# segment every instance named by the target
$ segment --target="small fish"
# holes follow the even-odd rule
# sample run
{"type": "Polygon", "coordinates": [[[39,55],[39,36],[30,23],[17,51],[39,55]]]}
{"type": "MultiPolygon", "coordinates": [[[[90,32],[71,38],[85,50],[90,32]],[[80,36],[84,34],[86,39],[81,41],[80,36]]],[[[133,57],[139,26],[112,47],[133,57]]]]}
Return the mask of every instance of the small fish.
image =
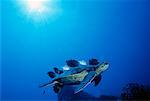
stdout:
{"type": "Polygon", "coordinates": [[[47,73],[50,78],[54,78],[56,75],[54,72],[50,71],[47,73]]]}
{"type": "Polygon", "coordinates": [[[93,58],[94,59],[90,59],[89,61],[89,65],[98,65],[99,63],[99,61],[98,60],[93,58]]]}
{"type": "Polygon", "coordinates": [[[63,71],[58,69],[58,68],[55,67],[53,68],[55,73],[60,74],[64,73],[63,72],[63,71]]]}
{"type": "Polygon", "coordinates": [[[42,94],[44,95],[46,93],[45,90],[44,90],[42,94]]]}
{"type": "Polygon", "coordinates": [[[75,67],[79,66],[79,62],[76,60],[66,60],[67,65],[70,67],[75,67]]]}

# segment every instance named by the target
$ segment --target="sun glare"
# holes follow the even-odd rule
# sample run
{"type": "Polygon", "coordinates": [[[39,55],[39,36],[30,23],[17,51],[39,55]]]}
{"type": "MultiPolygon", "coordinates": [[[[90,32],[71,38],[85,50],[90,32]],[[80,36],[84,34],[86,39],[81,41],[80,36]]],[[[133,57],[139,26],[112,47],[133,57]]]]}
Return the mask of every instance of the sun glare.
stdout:
{"type": "Polygon", "coordinates": [[[60,9],[57,4],[58,3],[57,1],[59,0],[18,0],[21,8],[22,10],[28,18],[31,18],[35,21],[41,21],[45,20],[50,17],[51,17],[51,18],[59,12],[60,12],[60,9]]]}
{"type": "Polygon", "coordinates": [[[26,3],[27,8],[30,13],[40,13],[44,12],[49,8],[46,6],[47,0],[27,0],[26,3]]]}

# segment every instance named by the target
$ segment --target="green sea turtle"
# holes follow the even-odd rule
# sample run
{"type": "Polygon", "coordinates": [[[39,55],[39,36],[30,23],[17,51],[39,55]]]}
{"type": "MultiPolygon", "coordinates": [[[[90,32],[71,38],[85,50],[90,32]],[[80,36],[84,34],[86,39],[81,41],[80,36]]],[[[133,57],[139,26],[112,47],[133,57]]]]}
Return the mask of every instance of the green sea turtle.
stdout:
{"type": "Polygon", "coordinates": [[[83,65],[83,64],[75,60],[72,60],[66,61],[67,65],[70,69],[68,70],[63,70],[65,71],[59,70],[55,68],[54,70],[55,72],[56,73],[60,75],[55,75],[54,73],[50,72],[48,73],[51,78],[53,78],[53,80],[45,84],[40,85],[40,87],[43,87],[48,86],[54,84],[53,88],[56,93],[58,93],[64,85],[75,85],[75,89],[74,93],[77,93],[83,90],[86,86],[92,82],[95,82],[95,86],[98,85],[101,79],[101,73],[108,69],[109,64],[106,62],[99,63],[96,59],[91,59],[90,61],[89,59],[89,64],[87,65],[88,64],[83,65]],[[59,72],[61,71],[61,73],[59,72]]]}

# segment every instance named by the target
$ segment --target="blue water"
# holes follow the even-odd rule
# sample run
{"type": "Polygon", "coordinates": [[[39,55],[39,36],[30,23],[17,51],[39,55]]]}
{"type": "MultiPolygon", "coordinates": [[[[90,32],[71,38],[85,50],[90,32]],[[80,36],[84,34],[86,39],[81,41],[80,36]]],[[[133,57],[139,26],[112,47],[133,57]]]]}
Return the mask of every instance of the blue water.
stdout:
{"type": "Polygon", "coordinates": [[[21,11],[15,0],[1,0],[1,66],[1,96],[2,100],[57,100],[57,95],[53,92],[52,88],[48,88],[45,95],[42,94],[43,89],[38,88],[39,84],[46,82],[51,79],[45,74],[55,66],[60,67],[65,65],[65,60],[72,59],[83,60],[87,60],[91,58],[96,58],[100,61],[107,61],[111,64],[108,70],[102,74],[102,80],[100,84],[96,88],[92,84],[85,88],[84,91],[89,93],[94,96],[98,96],[102,94],[119,96],[121,91],[122,87],[131,82],[136,82],[142,84],[150,84],[150,78],[149,80],[150,72],[150,43],[150,26],[149,22],[150,14],[149,10],[150,4],[148,1],[138,0],[117,0],[113,1],[109,0],[62,0],[59,4],[62,10],[61,14],[57,18],[57,14],[55,15],[56,19],[52,19],[50,16],[47,20],[40,22],[36,22],[29,18],[25,16],[24,12],[21,11]]]}

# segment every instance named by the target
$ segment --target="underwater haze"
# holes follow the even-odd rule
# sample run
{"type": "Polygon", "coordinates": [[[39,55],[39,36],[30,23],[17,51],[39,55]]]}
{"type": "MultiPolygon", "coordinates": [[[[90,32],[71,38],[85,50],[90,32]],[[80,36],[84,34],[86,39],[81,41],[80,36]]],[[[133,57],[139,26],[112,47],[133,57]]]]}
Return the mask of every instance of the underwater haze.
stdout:
{"type": "Polygon", "coordinates": [[[52,67],[58,67],[60,68],[66,64],[65,61],[70,59],[85,60],[87,61],[92,58],[97,58],[100,62],[105,61],[109,63],[110,65],[107,71],[102,74],[102,79],[99,85],[95,88],[92,83],[86,87],[84,91],[96,97],[100,95],[110,95],[119,96],[122,89],[125,85],[131,82],[134,82],[146,85],[150,85],[150,22],[150,2],[147,0],[49,0],[51,4],[45,3],[43,7],[41,3],[27,4],[25,4],[24,0],[1,0],[1,28],[1,75],[1,100],[57,100],[57,94],[53,91],[52,87],[47,88],[45,94],[43,94],[43,89],[38,87],[41,84],[51,80],[46,73],[54,68],[52,67]]]}

